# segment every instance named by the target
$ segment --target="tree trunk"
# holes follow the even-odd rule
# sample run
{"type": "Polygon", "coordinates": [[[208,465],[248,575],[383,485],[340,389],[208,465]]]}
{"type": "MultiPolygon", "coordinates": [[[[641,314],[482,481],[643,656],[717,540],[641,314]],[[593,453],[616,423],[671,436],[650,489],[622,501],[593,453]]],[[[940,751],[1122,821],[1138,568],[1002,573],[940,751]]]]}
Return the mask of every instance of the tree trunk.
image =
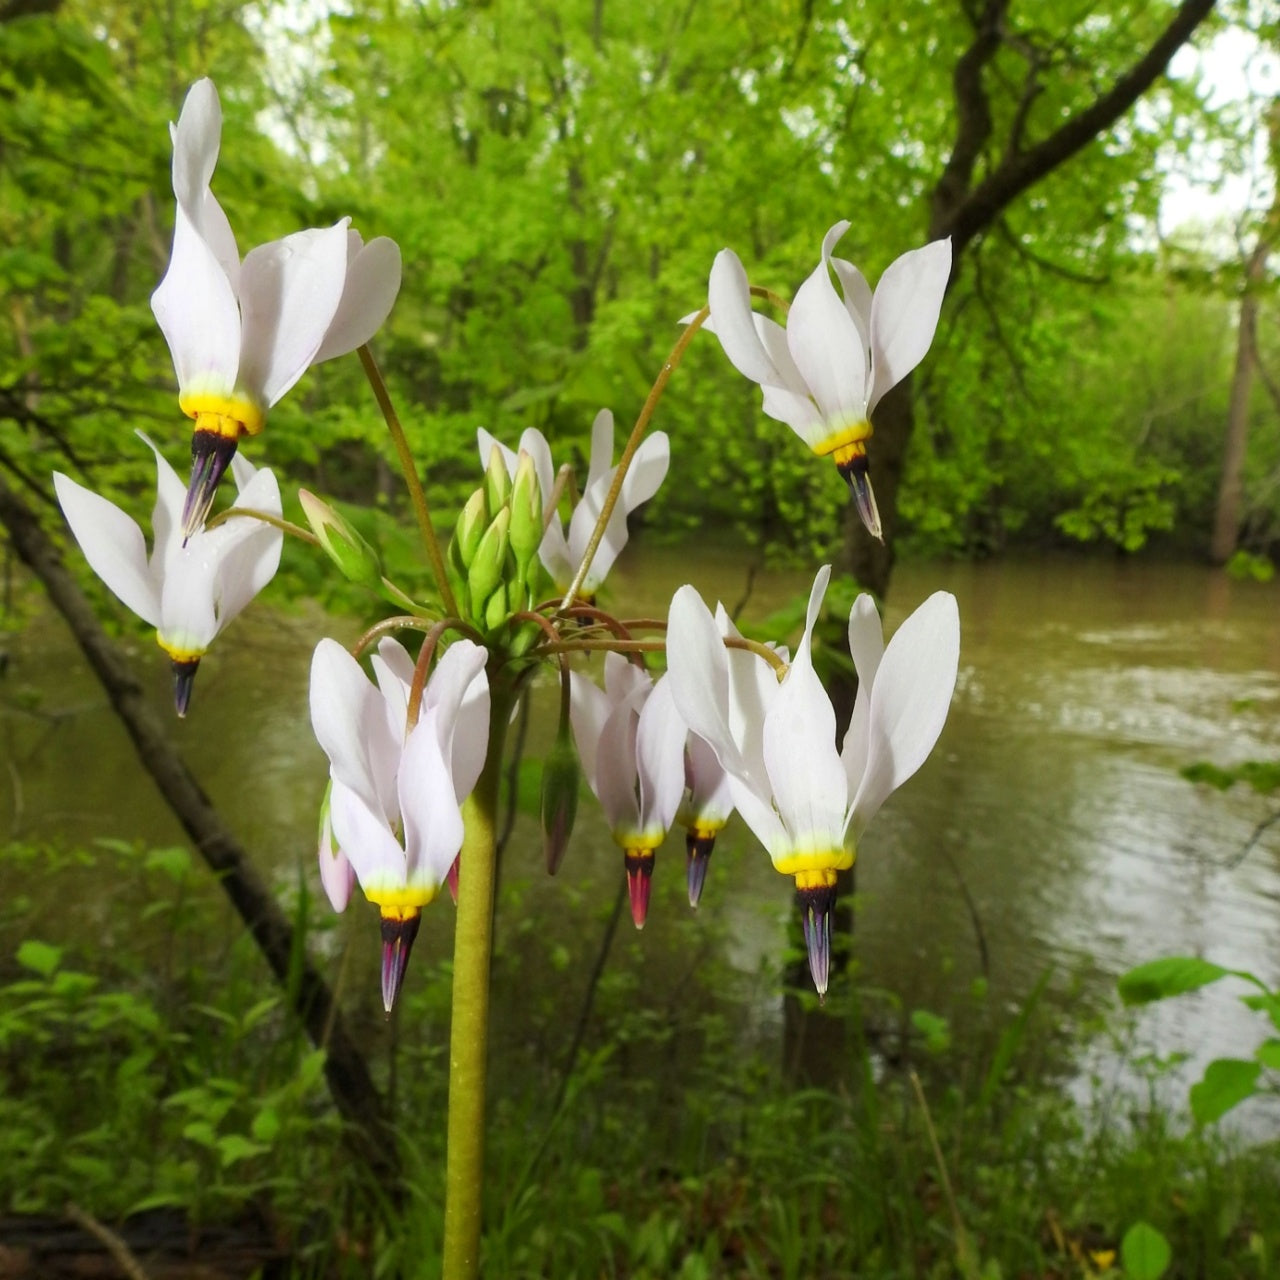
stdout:
{"type": "Polygon", "coordinates": [[[1247,445],[1250,401],[1255,372],[1258,301],[1257,288],[1264,279],[1270,246],[1265,235],[1260,235],[1247,264],[1244,291],[1240,306],[1235,363],[1231,387],[1223,450],[1223,459],[1210,552],[1212,563],[1223,565],[1236,550],[1240,521],[1243,470],[1247,445]]]}

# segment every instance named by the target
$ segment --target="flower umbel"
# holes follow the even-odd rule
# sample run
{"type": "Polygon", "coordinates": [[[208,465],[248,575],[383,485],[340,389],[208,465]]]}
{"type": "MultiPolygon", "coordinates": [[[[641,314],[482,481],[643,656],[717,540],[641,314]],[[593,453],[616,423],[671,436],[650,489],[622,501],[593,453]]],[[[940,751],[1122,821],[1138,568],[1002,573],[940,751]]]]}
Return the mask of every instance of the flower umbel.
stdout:
{"type": "MultiPolygon", "coordinates": [[[[199,661],[214,638],[274,576],[279,564],[283,538],[280,529],[247,515],[231,518],[211,529],[201,529],[184,541],[179,523],[184,491],[181,480],[149,439],[141,437],[156,455],[157,495],[152,519],[154,544],[149,558],[140,526],[117,506],[59,473],[54,474],[55,489],[64,515],[92,570],[123,603],[157,630],[157,640],[172,660],[176,708],[180,717],[186,714],[199,661]]],[[[242,458],[235,458],[233,471],[239,494],[232,510],[260,511],[279,520],[282,508],[278,484],[270,469],[257,470],[242,458]]]]}
{"type": "Polygon", "coordinates": [[[939,240],[900,256],[883,274],[874,293],[857,267],[831,252],[851,224],[841,220],[829,230],[823,241],[821,262],[796,293],[785,327],[752,311],[747,273],[734,251],[724,248],[714,260],[709,283],[710,318],[705,326],[717,335],[732,365],[762,388],[764,413],[790,426],[818,455],[830,455],[852,491],[864,524],[873,537],[883,539],[880,519],[868,476],[867,443],[873,433],[870,418],[881,397],[920,363],[932,342],[951,268],[950,239],[939,240]],[[831,280],[832,270],[840,282],[840,293],[831,280]]]}
{"type": "Polygon", "coordinates": [[[313,654],[310,696],[312,723],[316,738],[330,759],[329,834],[321,840],[322,877],[336,910],[344,907],[342,858],[347,862],[368,899],[379,907],[383,940],[382,989],[385,1010],[390,1014],[402,983],[422,908],[436,897],[462,847],[461,802],[472,792],[483,766],[488,741],[490,696],[485,667],[487,650],[465,639],[454,642],[440,660],[425,687],[418,722],[410,728],[406,723],[414,663],[400,643],[385,637],[372,661],[377,683],[371,683],[358,662],[337,641],[323,639],[313,654]],[[325,866],[326,856],[338,865],[325,866]]]}
{"type": "Polygon", "coordinates": [[[282,398],[312,364],[350,352],[367,341],[386,319],[399,289],[401,265],[399,249],[384,236],[364,244],[345,217],[329,228],[303,230],[251,250],[241,262],[231,225],[209,186],[220,148],[221,108],[213,82],[203,78],[190,88],[177,124],[173,127],[173,188],[177,203],[172,254],[168,270],[152,298],[152,308],[173,356],[183,412],[195,420],[192,476],[182,515],[182,534],[189,537],[206,518],[217,486],[242,436],[262,431],[267,410],[282,398]]]}
{"type": "Polygon", "coordinates": [[[826,991],[829,962],[829,917],[835,902],[836,872],[852,866],[861,834],[889,795],[922,765],[944,725],[958,669],[959,623],[955,598],[945,591],[933,594],[904,622],[886,648],[873,600],[860,594],[849,616],[849,644],[860,681],[855,705],[841,751],[835,745],[836,714],[812,664],[812,635],[829,579],[829,566],[819,570],[811,593],[803,637],[784,679],[779,684],[758,657],[724,647],[726,619],[719,625],[691,585],[679,588],[671,604],[668,632],[669,679],[677,709],[693,731],[709,742],[728,775],[735,805],[769,853],[778,871],[794,877],[804,912],[811,970],[820,995],[826,991]]]}

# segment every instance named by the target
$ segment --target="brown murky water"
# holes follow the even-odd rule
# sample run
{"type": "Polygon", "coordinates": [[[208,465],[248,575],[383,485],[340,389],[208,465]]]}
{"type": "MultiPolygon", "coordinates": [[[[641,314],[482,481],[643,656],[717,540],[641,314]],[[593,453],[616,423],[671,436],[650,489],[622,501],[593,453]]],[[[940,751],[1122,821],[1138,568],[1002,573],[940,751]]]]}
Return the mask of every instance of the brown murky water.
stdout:
{"type": "MultiPolygon", "coordinates": [[[[1254,827],[1271,812],[1267,801],[1239,789],[1223,794],[1182,781],[1176,770],[1188,762],[1280,758],[1280,584],[1237,583],[1197,566],[1064,559],[1006,563],[902,566],[894,581],[888,628],[939,585],[958,595],[962,624],[961,675],[948,725],[931,760],[887,805],[865,838],[859,861],[858,944],[867,983],[899,993],[908,1006],[948,1011],[986,962],[994,993],[1010,1003],[1026,993],[1046,965],[1090,977],[1098,990],[1130,964],[1168,953],[1194,953],[1280,981],[1280,825],[1242,857],[1254,827]]],[[[282,618],[259,609],[237,623],[201,668],[191,719],[174,727],[183,750],[248,847],[287,884],[310,862],[325,761],[310,736],[305,695],[310,649],[327,624],[314,613],[282,618]]],[[[56,618],[41,618],[10,640],[10,665],[0,685],[0,836],[75,844],[103,836],[167,844],[181,839],[56,618]]],[[[744,831],[721,851],[702,914],[727,925],[729,959],[748,972],[778,951],[789,906],[788,886],[744,831]]],[[[673,588],[691,578],[708,597],[740,598],[744,574],[730,559],[648,550],[627,557],[610,580],[615,606],[628,613],[664,613],[673,588]]],[[[1186,999],[1148,1015],[1143,1028],[1162,1048],[1194,1048],[1199,1057],[1251,1052],[1262,1030],[1226,990],[1186,999]]],[[[521,910],[547,912],[554,930],[556,896],[579,885],[608,898],[621,860],[583,802],[579,829],[558,881],[536,876],[537,851],[515,848],[506,874],[531,880],[521,910]]],[[[66,926],[66,880],[47,893],[34,871],[7,869],[5,893],[30,898],[20,928],[47,936],[66,926]]],[[[809,586],[804,574],[764,574],[756,582],[747,615],[763,616],[809,586]]],[[[82,919],[137,906],[114,898],[115,885],[84,880],[74,893],[82,919]]],[[[641,938],[646,962],[661,963],[673,940],[658,917],[641,938]]],[[[166,674],[158,651],[139,643],[136,658],[164,704],[166,674]]],[[[683,852],[673,838],[657,868],[673,887],[683,879],[683,852]]]]}

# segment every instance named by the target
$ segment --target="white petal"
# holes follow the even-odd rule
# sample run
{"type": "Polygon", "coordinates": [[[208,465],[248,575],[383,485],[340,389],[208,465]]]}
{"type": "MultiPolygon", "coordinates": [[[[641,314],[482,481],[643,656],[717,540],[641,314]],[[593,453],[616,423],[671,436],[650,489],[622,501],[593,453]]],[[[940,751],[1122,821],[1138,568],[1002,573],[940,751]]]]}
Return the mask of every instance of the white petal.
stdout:
{"type": "Polygon", "coordinates": [[[737,370],[759,385],[785,382],[765,347],[755,322],[747,273],[737,255],[727,247],[716,255],[710,275],[708,293],[710,324],[705,326],[718,338],[727,357],[737,370]]]}
{"type": "MultiPolygon", "coordinates": [[[[395,791],[401,741],[392,739],[381,694],[366,677],[358,662],[336,641],[322,638],[313,654],[310,683],[310,709],[314,735],[329,759],[334,780],[355,791],[370,808],[386,817],[396,813],[398,806],[395,791]]],[[[349,844],[342,842],[349,855],[355,857],[349,844]]]]}
{"type": "Polygon", "coordinates": [[[787,330],[788,345],[797,366],[824,417],[833,422],[858,421],[864,416],[869,357],[856,325],[832,283],[829,262],[829,244],[825,241],[823,259],[798,290],[788,317],[787,330]]]}
{"type": "Polygon", "coordinates": [[[443,757],[448,765],[459,802],[471,792],[483,768],[488,745],[490,708],[490,698],[485,665],[488,655],[484,647],[464,639],[454,642],[438,662],[425,688],[422,707],[423,714],[435,710],[437,731],[443,757]]]}
{"type": "Polygon", "coordinates": [[[812,448],[819,446],[831,433],[827,421],[819,412],[813,401],[806,395],[800,395],[781,387],[767,386],[763,388],[763,410],[767,416],[786,424],[812,448]]]}
{"type": "Polygon", "coordinates": [[[348,262],[345,283],[338,308],[311,363],[316,363],[348,353],[369,341],[386,320],[395,301],[401,282],[401,254],[395,242],[386,237],[378,237],[361,247],[359,234],[351,230],[348,240],[348,262]]]}
{"type": "Polygon", "coordinates": [[[811,663],[812,636],[830,575],[829,565],[820,569],[811,592],[804,634],[786,677],[766,717],[763,732],[764,757],[778,812],[799,851],[830,850],[843,844],[848,789],[845,773],[835,746],[835,717],[833,707],[811,663]]]}
{"type": "Polygon", "coordinates": [[[145,542],[141,529],[133,519],[110,502],[59,473],[54,473],[54,484],[58,499],[71,530],[93,571],[124,605],[152,626],[159,626],[161,614],[159,594],[149,575],[145,542]]]}
{"type": "Polygon", "coordinates": [[[215,541],[202,530],[166,558],[161,594],[161,618],[158,630],[160,640],[170,648],[200,654],[206,650],[219,630],[215,606],[216,582],[222,558],[215,541]]]}
{"type": "Polygon", "coordinates": [[[639,795],[640,826],[643,832],[666,832],[671,826],[684,791],[684,750],[689,730],[676,710],[669,679],[663,677],[657,681],[641,712],[637,731],[636,754],[639,795]]]}
{"type": "Polygon", "coordinates": [[[514,477],[518,461],[517,453],[496,439],[487,429],[480,427],[477,431],[477,446],[482,470],[487,470],[491,453],[494,448],[499,449],[509,476],[514,477]]]}
{"type": "Polygon", "coordinates": [[[234,293],[238,293],[239,257],[234,237],[225,213],[209,188],[219,152],[222,117],[217,94],[212,82],[206,78],[193,84],[187,96],[177,125],[171,128],[173,143],[173,188],[178,205],[198,235],[209,247],[226,275],[234,293]]]}
{"type": "Polygon", "coordinates": [[[443,883],[463,841],[464,826],[450,771],[440,744],[442,727],[438,722],[441,712],[438,708],[426,709],[406,740],[400,771],[399,796],[404,825],[408,883],[434,889],[443,883]]]}
{"type": "Polygon", "coordinates": [[[868,398],[868,413],[886,392],[918,365],[927,352],[934,336],[951,269],[951,246],[949,238],[936,241],[901,256],[885,270],[876,288],[871,312],[872,374],[873,383],[868,398]]]}
{"type": "Polygon", "coordinates": [[[151,308],[169,346],[180,390],[205,390],[228,395],[236,388],[241,349],[241,316],[235,290],[216,254],[179,205],[176,215],[172,255],[166,274],[152,296],[151,308]]]}
{"type": "MultiPolygon", "coordinates": [[[[216,540],[220,558],[215,587],[219,630],[225,627],[271,581],[278,569],[283,545],[283,532],[276,527],[251,517],[232,517],[212,530],[199,532],[192,538],[204,537],[216,540]]],[[[259,469],[239,495],[234,506],[280,517],[282,512],[278,483],[271,469],[259,469]]]]}
{"type": "Polygon", "coordinates": [[[872,596],[863,593],[858,596],[851,609],[848,627],[848,640],[858,679],[858,688],[849,726],[845,735],[841,753],[851,794],[856,794],[865,770],[867,757],[871,692],[884,649],[882,625],[872,596]]]}
{"type": "Polygon", "coordinates": [[[601,409],[593,421],[591,432],[591,445],[587,480],[584,489],[589,488],[598,480],[612,471],[614,432],[614,422],[612,412],[607,409],[601,409]]]}
{"type": "Polygon", "coordinates": [[[331,814],[329,808],[329,797],[326,796],[318,854],[321,881],[327,897],[336,912],[343,912],[348,903],[355,878],[354,870],[345,854],[333,839],[331,814]]]}
{"type": "Polygon", "coordinates": [[[370,808],[365,799],[335,777],[332,786],[330,804],[331,823],[335,839],[346,854],[357,878],[366,894],[404,888],[407,876],[407,861],[405,852],[380,812],[370,808]]]}
{"type": "Polygon", "coordinates": [[[698,735],[689,732],[686,747],[686,784],[690,793],[680,811],[681,821],[688,825],[697,822],[716,824],[725,822],[734,808],[727,775],[709,744],[698,735]]]}
{"type": "Polygon", "coordinates": [[[597,794],[597,761],[599,740],[612,706],[605,692],[579,671],[570,671],[570,720],[583,776],[593,794],[597,794]]]}
{"type": "Polygon", "coordinates": [[[960,641],[958,611],[954,595],[938,591],[922,604],[900,627],[886,648],[873,685],[869,715],[869,749],[866,769],[852,807],[851,831],[856,841],[886,798],[920,767],[938,738],[946,718],[956,679],[960,641]]]}
{"type": "Polygon", "coordinates": [[[375,680],[382,695],[386,708],[388,724],[394,732],[403,737],[407,721],[408,701],[414,674],[414,662],[401,644],[389,635],[380,640],[377,652],[371,659],[375,680]]]}
{"type": "Polygon", "coordinates": [[[327,229],[308,229],[255,248],[244,259],[241,276],[241,304],[243,320],[240,380],[246,392],[270,408],[296,383],[314,359],[340,303],[346,279],[347,222],[345,218],[327,229]]]}
{"type": "MultiPolygon", "coordinates": [[[[539,484],[541,499],[544,510],[554,487],[555,471],[549,444],[542,432],[535,428],[526,428],[521,435],[519,443],[519,450],[526,453],[532,458],[539,484]]],[[[509,471],[514,479],[515,469],[514,465],[509,471]]]]}

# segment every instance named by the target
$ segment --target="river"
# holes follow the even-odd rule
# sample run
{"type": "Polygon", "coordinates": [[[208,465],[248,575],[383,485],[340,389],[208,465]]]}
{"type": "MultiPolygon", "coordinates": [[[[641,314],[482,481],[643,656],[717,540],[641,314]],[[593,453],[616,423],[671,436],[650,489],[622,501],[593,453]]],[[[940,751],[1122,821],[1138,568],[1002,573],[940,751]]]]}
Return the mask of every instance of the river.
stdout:
{"type": "MultiPolygon", "coordinates": [[[[887,617],[889,631],[931,591],[943,586],[958,597],[962,628],[961,673],[947,726],[932,757],[876,818],[858,855],[857,931],[862,980],[919,1007],[963,1018],[966,992],[985,967],[994,998],[1012,1008],[1050,964],[1064,986],[1075,977],[1097,996],[1129,965],[1165,954],[1194,953],[1280,982],[1280,824],[1244,855],[1252,832],[1276,804],[1238,787],[1225,794],[1181,779],[1178,768],[1201,759],[1223,764],[1280,757],[1280,585],[1236,582],[1200,566],[1067,557],[974,564],[903,564],[895,576],[887,617]]],[[[309,734],[305,691],[310,648],[327,628],[348,639],[357,629],[307,610],[287,615],[258,607],[221,638],[197,678],[192,715],[174,731],[195,771],[251,851],[287,886],[310,861],[325,761],[309,734]]],[[[70,846],[104,836],[163,845],[181,840],[57,618],[37,616],[8,638],[9,666],[0,684],[0,834],[70,846]]],[[[748,974],[779,949],[790,901],[788,885],[741,829],[720,848],[700,917],[722,934],[731,964],[748,974]]],[[[7,869],[0,946],[10,955],[22,935],[57,937],[89,920],[138,910],[126,888],[88,870],[49,879],[31,862],[7,869]]],[[[557,880],[538,875],[531,822],[521,822],[504,874],[528,886],[518,910],[545,914],[554,932],[558,901],[580,889],[609,900],[621,862],[584,797],[579,828],[557,880]]],[[[1192,1072],[1210,1056],[1251,1053],[1263,1030],[1225,986],[1145,1013],[1138,1024],[1142,1042],[1164,1051],[1190,1049],[1192,1072]]],[[[620,613],[663,614],[674,587],[691,578],[708,597],[740,598],[744,573],[728,556],[646,551],[623,558],[609,585],[620,613]]],[[[673,838],[659,857],[656,919],[614,962],[669,963],[672,947],[687,946],[687,922],[668,928],[662,914],[678,911],[684,852],[673,838]]],[[[809,587],[805,573],[761,573],[754,584],[746,615],[761,617],[809,587]]],[[[160,653],[140,640],[134,647],[138,667],[166,702],[166,674],[160,653]]],[[[373,925],[357,902],[348,913],[372,943],[373,925]]],[[[445,948],[450,927],[444,914],[426,953],[445,948]]],[[[595,939],[574,935],[565,944],[589,952],[595,939]]]]}

